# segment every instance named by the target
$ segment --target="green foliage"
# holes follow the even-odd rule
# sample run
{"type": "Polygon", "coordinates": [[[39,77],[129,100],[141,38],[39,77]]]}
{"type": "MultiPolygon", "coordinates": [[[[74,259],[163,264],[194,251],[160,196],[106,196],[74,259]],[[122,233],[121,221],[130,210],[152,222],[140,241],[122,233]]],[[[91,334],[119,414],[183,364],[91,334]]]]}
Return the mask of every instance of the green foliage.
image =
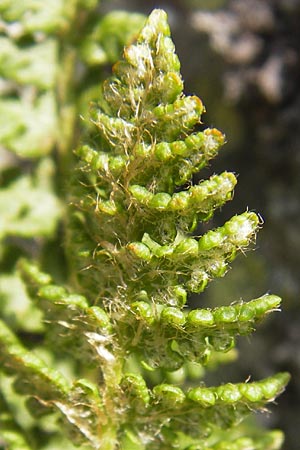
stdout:
{"type": "Polygon", "coordinates": [[[21,176],[15,181],[10,184],[0,192],[1,227],[0,236],[2,239],[7,236],[12,236],[29,237],[37,235],[42,236],[51,236],[55,228],[60,212],[61,207],[57,198],[53,191],[52,180],[52,176],[54,169],[52,162],[50,160],[44,159],[37,168],[34,174],[30,174],[21,176]]]}
{"type": "MultiPolygon", "coordinates": [[[[253,411],[262,410],[282,392],[290,376],[285,372],[258,381],[224,384],[212,387],[199,380],[205,367],[230,357],[237,336],[250,334],[261,320],[280,307],[280,297],[267,294],[253,300],[219,307],[187,310],[188,293],[201,293],[214,278],[224,276],[230,263],[253,242],[260,223],[259,217],[250,210],[235,216],[218,228],[208,231],[205,224],[222,205],[231,200],[236,183],[236,175],[226,172],[196,183],[193,176],[209,164],[224,143],[224,136],[217,129],[202,129],[201,120],[204,107],[198,96],[184,96],[179,64],[164,11],[154,10],[133,43],[125,48],[123,58],[113,66],[113,76],[103,83],[102,91],[92,105],[84,126],[89,137],[74,150],[80,163],[74,168],[66,153],[73,141],[75,114],[82,100],[93,97],[93,83],[81,88],[78,100],[66,80],[62,83],[54,120],[46,119],[47,123],[65,119],[66,130],[56,131],[39,151],[36,142],[26,147],[26,140],[36,141],[37,122],[31,126],[20,114],[13,125],[4,123],[4,144],[18,155],[41,158],[57,142],[59,150],[58,160],[65,177],[70,178],[66,224],[66,252],[70,265],[70,277],[61,283],[27,259],[18,257],[17,270],[28,290],[29,311],[40,311],[35,328],[29,328],[12,319],[6,305],[0,325],[1,399],[0,438],[9,449],[53,449],[58,441],[71,450],[76,445],[92,449],[150,450],[175,448],[184,450],[221,449],[279,449],[284,439],[280,431],[264,432],[241,423],[253,411]],[[18,419],[17,408],[34,416],[34,422],[18,419]],[[37,341],[26,344],[24,331],[32,330],[37,341]],[[18,399],[10,400],[10,388],[18,399]]],[[[114,61],[121,46],[132,39],[132,28],[140,27],[142,16],[125,13],[111,13],[98,22],[89,16],[96,5],[75,0],[71,2],[56,2],[50,13],[35,1],[24,16],[21,5],[0,6],[8,23],[3,56],[3,76],[21,84],[31,83],[39,100],[53,93],[59,62],[55,46],[59,46],[65,64],[69,65],[64,38],[73,48],[72,68],[78,58],[87,67],[114,61]],[[71,24],[79,10],[90,17],[80,44],[73,35],[71,24]],[[31,42],[32,48],[19,48],[21,33],[32,33],[36,26],[44,31],[42,42],[31,42]],[[49,51],[50,70],[39,63],[44,51],[49,51]],[[11,36],[11,21],[19,19],[17,36],[11,36]]],[[[45,157],[36,170],[7,184],[0,197],[0,209],[19,191],[18,199],[5,211],[2,237],[52,237],[62,209],[53,192],[50,161],[45,157]]],[[[22,295],[22,287],[16,283],[10,295],[22,295]]],[[[10,111],[14,114],[21,108],[20,97],[10,111]]],[[[11,99],[4,98],[3,108],[10,104],[11,99]]]]}

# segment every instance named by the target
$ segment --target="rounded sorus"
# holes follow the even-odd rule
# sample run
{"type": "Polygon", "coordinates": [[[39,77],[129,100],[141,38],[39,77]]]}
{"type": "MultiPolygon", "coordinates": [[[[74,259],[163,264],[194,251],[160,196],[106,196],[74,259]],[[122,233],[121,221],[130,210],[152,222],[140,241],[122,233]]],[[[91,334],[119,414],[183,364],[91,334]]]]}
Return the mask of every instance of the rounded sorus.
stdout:
{"type": "Polygon", "coordinates": [[[281,298],[275,295],[266,295],[253,301],[252,303],[255,309],[255,312],[257,316],[261,316],[268,312],[273,310],[279,307],[281,302],[281,298]]]}
{"type": "Polygon", "coordinates": [[[250,213],[246,212],[238,216],[235,216],[227,222],[226,222],[224,226],[226,234],[230,237],[231,241],[236,245],[248,245],[249,240],[254,233],[259,222],[258,216],[254,213],[250,213]]]}
{"type": "Polygon", "coordinates": [[[142,143],[137,144],[133,149],[133,154],[137,157],[146,158],[149,154],[151,150],[151,146],[148,145],[142,142],[142,143]]]}
{"type": "Polygon", "coordinates": [[[97,322],[97,325],[101,327],[99,328],[109,328],[111,327],[111,323],[110,322],[109,317],[105,311],[101,308],[97,306],[93,306],[89,308],[89,310],[95,318],[97,322]]]}
{"type": "Polygon", "coordinates": [[[215,261],[214,263],[210,265],[209,270],[210,275],[211,275],[214,277],[223,277],[225,274],[227,270],[227,263],[223,260],[218,260],[220,261],[215,261]]]}
{"type": "Polygon", "coordinates": [[[185,157],[189,155],[190,151],[187,147],[186,143],[183,141],[175,141],[170,144],[170,148],[171,148],[173,154],[176,155],[183,157],[185,157]]]}
{"type": "Polygon", "coordinates": [[[240,384],[240,391],[243,397],[251,402],[261,402],[264,398],[264,394],[262,389],[259,383],[258,383],[252,382],[254,383],[248,383],[240,384]]]}
{"type": "Polygon", "coordinates": [[[249,302],[238,306],[239,311],[238,312],[238,321],[246,322],[251,321],[254,319],[255,319],[255,309],[253,306],[252,302],[249,302]]]}
{"type": "Polygon", "coordinates": [[[216,402],[216,398],[215,393],[214,393],[212,388],[206,388],[198,387],[190,390],[187,395],[188,399],[192,400],[194,402],[199,404],[204,407],[209,407],[214,406],[216,402]]]}
{"type": "Polygon", "coordinates": [[[88,303],[87,299],[83,295],[75,294],[68,294],[67,299],[68,304],[79,308],[82,309],[84,309],[88,307],[88,303]]]}
{"type": "Polygon", "coordinates": [[[242,395],[239,388],[239,385],[229,383],[224,385],[223,385],[216,388],[216,393],[218,400],[219,400],[225,403],[235,403],[239,401],[242,397],[242,395]]]}
{"type": "Polygon", "coordinates": [[[145,405],[148,405],[150,400],[150,394],[145,381],[141,375],[133,373],[126,373],[123,378],[121,382],[122,389],[130,393],[130,395],[137,397],[137,398],[142,400],[145,405]]]}
{"type": "Polygon", "coordinates": [[[178,285],[177,286],[173,286],[170,290],[170,295],[175,297],[176,303],[179,305],[177,306],[182,306],[186,304],[187,298],[187,292],[182,286],[178,285]]]}
{"type": "Polygon", "coordinates": [[[238,320],[236,309],[234,306],[222,306],[224,307],[220,307],[216,308],[213,312],[214,320],[217,323],[230,323],[234,322],[238,320]]]}
{"type": "Polygon", "coordinates": [[[151,306],[149,303],[142,301],[136,301],[138,302],[134,302],[131,306],[137,318],[142,320],[149,324],[153,323],[154,319],[154,317],[151,306]]]}
{"type": "MultiPolygon", "coordinates": [[[[76,150],[76,155],[80,157],[81,159],[82,160],[89,164],[93,169],[97,169],[101,168],[101,170],[104,166],[103,161],[100,156],[103,153],[100,153],[93,149],[88,145],[84,145],[82,146],[76,150]]],[[[106,165],[108,160],[108,155],[106,155],[106,165]]]]}
{"type": "Polygon", "coordinates": [[[170,324],[170,325],[182,327],[185,323],[185,315],[180,309],[173,307],[167,307],[162,310],[160,318],[163,323],[170,324]]]}
{"type": "Polygon", "coordinates": [[[189,193],[190,191],[191,206],[195,204],[199,207],[200,204],[201,206],[203,202],[206,201],[207,197],[207,192],[206,185],[203,183],[207,183],[205,182],[202,183],[191,187],[189,193]]]}
{"type": "Polygon", "coordinates": [[[180,388],[173,385],[165,384],[161,384],[154,387],[153,392],[156,398],[160,400],[164,405],[173,407],[177,405],[179,406],[179,405],[183,403],[185,399],[185,395],[181,389],[180,388]]]}
{"type": "Polygon", "coordinates": [[[162,97],[162,101],[164,102],[168,102],[172,103],[182,91],[183,87],[183,82],[179,74],[178,74],[174,72],[168,72],[161,77],[162,81],[160,87],[160,94],[162,97]]]}
{"type": "Polygon", "coordinates": [[[215,128],[210,129],[210,128],[204,130],[204,134],[211,139],[209,140],[208,140],[207,144],[210,148],[210,149],[218,147],[224,145],[225,141],[225,136],[222,132],[215,128]]]}
{"type": "Polygon", "coordinates": [[[67,291],[63,287],[55,285],[48,285],[41,287],[38,292],[38,296],[50,300],[59,300],[67,297],[67,291]]]}
{"type": "Polygon", "coordinates": [[[217,247],[220,247],[222,244],[224,239],[223,230],[214,230],[216,231],[211,230],[200,238],[198,244],[200,252],[201,251],[207,251],[217,247]]]}
{"type": "Polygon", "coordinates": [[[198,243],[196,239],[190,238],[186,238],[181,240],[174,250],[174,253],[180,254],[184,256],[186,255],[189,256],[198,256],[198,243]]]}
{"type": "Polygon", "coordinates": [[[149,202],[148,205],[150,208],[159,209],[165,209],[167,208],[169,203],[170,203],[171,197],[169,194],[162,192],[154,195],[153,196],[149,202]]]}
{"type": "Polygon", "coordinates": [[[155,146],[155,148],[154,153],[156,158],[160,161],[166,161],[170,159],[173,155],[172,156],[172,151],[169,143],[163,142],[160,143],[155,146]]]}
{"type": "Polygon", "coordinates": [[[274,376],[265,379],[259,382],[259,384],[263,392],[265,398],[271,400],[279,394],[282,390],[290,378],[289,374],[285,372],[281,373],[279,373],[274,376]]]}
{"type": "Polygon", "coordinates": [[[214,317],[212,311],[208,309],[197,309],[193,310],[188,313],[186,321],[187,321],[187,325],[193,327],[210,327],[214,325],[214,317]]]}
{"type": "Polygon", "coordinates": [[[152,199],[153,195],[153,194],[144,187],[139,185],[131,185],[129,188],[130,193],[132,194],[134,198],[143,204],[146,204],[152,199]]]}
{"type": "Polygon", "coordinates": [[[207,285],[209,280],[209,276],[205,271],[200,269],[201,270],[194,270],[191,274],[191,278],[186,284],[187,288],[192,292],[199,293],[203,291],[207,285]]]}
{"type": "Polygon", "coordinates": [[[117,208],[116,204],[112,201],[108,200],[109,201],[98,201],[97,204],[97,212],[101,212],[111,216],[115,215],[117,212],[117,208]]]}
{"type": "Polygon", "coordinates": [[[152,255],[151,254],[150,250],[146,245],[141,242],[133,242],[127,245],[128,250],[138,258],[145,261],[149,261],[150,260],[152,255]]]}
{"type": "Polygon", "coordinates": [[[203,132],[197,132],[199,133],[194,133],[187,137],[184,142],[189,149],[190,151],[201,148],[201,147],[205,142],[205,136],[203,132]]]}
{"type": "Polygon", "coordinates": [[[187,208],[189,204],[190,195],[190,191],[181,191],[183,192],[174,193],[171,198],[169,205],[168,203],[168,208],[172,211],[183,210],[187,208]]]}
{"type": "Polygon", "coordinates": [[[112,157],[109,160],[109,168],[111,172],[115,175],[117,175],[121,173],[121,172],[124,168],[126,164],[126,158],[122,157],[124,156],[118,155],[120,156],[112,157]]]}

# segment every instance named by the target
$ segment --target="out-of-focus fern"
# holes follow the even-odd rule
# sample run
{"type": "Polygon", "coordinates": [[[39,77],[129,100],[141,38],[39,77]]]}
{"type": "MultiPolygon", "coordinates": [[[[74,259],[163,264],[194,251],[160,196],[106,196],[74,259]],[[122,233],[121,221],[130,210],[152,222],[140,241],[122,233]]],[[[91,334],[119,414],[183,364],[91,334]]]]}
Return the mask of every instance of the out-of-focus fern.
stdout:
{"type": "MultiPolygon", "coordinates": [[[[231,199],[236,182],[234,174],[226,172],[195,184],[192,176],[207,165],[224,143],[224,136],[216,129],[201,129],[202,102],[197,96],[184,96],[179,64],[164,11],[154,10],[134,42],[125,48],[123,59],[114,65],[113,76],[104,82],[102,92],[91,108],[87,124],[90,134],[88,141],[75,150],[80,161],[76,169],[70,168],[71,178],[67,230],[67,252],[73,272],[68,285],[61,286],[35,264],[23,259],[19,261],[18,268],[34,305],[44,315],[36,342],[27,347],[22,333],[18,336],[4,321],[0,321],[0,360],[3,373],[0,380],[3,393],[0,438],[9,449],[48,448],[59,439],[86,448],[108,450],[150,450],[175,448],[185,450],[212,449],[216,450],[279,449],[283,439],[281,431],[254,431],[240,424],[253,411],[262,410],[282,392],[290,376],[285,372],[257,381],[208,386],[201,381],[191,384],[187,375],[198,370],[234,348],[236,336],[250,334],[265,316],[279,308],[281,300],[276,295],[266,295],[250,301],[212,309],[208,307],[189,311],[186,307],[188,293],[201,293],[212,279],[224,276],[230,263],[255,240],[260,221],[256,213],[247,211],[233,217],[220,227],[206,232],[202,224],[211,218],[215,210],[231,199]],[[24,398],[23,411],[29,410],[36,418],[34,422],[20,420],[15,410],[24,398]],[[9,402],[10,389],[18,400],[9,402]],[[60,427],[54,424],[56,418],[60,420],[60,427]]],[[[89,33],[85,44],[80,47],[81,54],[92,64],[113,59],[120,41],[130,28],[109,38],[114,20],[124,23],[125,14],[105,19],[89,33]],[[103,44],[94,45],[95,35],[103,44]]],[[[64,135],[62,165],[66,165],[65,151],[73,139],[69,135],[72,126],[64,135]]],[[[59,110],[60,121],[68,112],[69,90],[59,110]]],[[[81,6],[79,2],[69,2],[67,17],[77,8],[81,6]]],[[[131,16],[132,24],[137,24],[141,18],[131,16]]],[[[39,19],[48,27],[49,23],[43,15],[39,19]]],[[[35,216],[30,203],[28,217],[35,216]]],[[[63,19],[58,25],[66,33],[63,19]]],[[[13,15],[17,9],[6,7],[13,15]]]]}
{"type": "MultiPolygon", "coordinates": [[[[6,310],[5,317],[13,316],[16,310],[9,311],[10,295],[20,283],[15,274],[11,275],[15,262],[24,252],[48,260],[48,266],[57,273],[66,272],[64,265],[55,254],[60,246],[55,240],[59,222],[63,216],[65,191],[64,180],[71,166],[73,144],[77,145],[80,134],[79,128],[83,129],[86,123],[80,120],[80,114],[84,113],[91,99],[99,89],[99,69],[104,63],[116,61],[124,45],[132,39],[145,21],[142,15],[116,11],[102,16],[97,1],[61,0],[49,1],[33,0],[17,1],[0,1],[0,179],[1,183],[0,204],[0,270],[6,274],[0,277],[0,291],[6,301],[0,307],[0,311],[6,310]],[[8,288],[7,279],[12,279],[13,289],[8,288]],[[94,75],[97,71],[97,81],[94,75]]],[[[20,301],[18,311],[24,311],[27,302],[22,300],[24,290],[20,288],[17,296],[20,301]]],[[[36,326],[25,320],[24,329],[36,326]]],[[[11,320],[22,328],[19,318],[11,320]]]]}

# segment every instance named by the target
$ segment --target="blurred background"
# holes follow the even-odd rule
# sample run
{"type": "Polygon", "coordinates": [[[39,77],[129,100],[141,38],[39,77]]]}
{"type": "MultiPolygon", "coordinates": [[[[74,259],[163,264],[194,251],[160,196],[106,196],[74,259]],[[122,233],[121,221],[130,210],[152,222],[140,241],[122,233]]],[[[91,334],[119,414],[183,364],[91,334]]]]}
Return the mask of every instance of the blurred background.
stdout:
{"type": "Polygon", "coordinates": [[[212,162],[209,171],[217,173],[223,170],[229,170],[238,174],[238,183],[233,201],[214,217],[211,226],[218,226],[232,215],[248,209],[258,212],[264,222],[253,251],[249,251],[234,262],[232,269],[224,279],[216,280],[195,302],[199,305],[225,304],[242,299],[246,301],[268,292],[275,293],[283,298],[282,311],[273,313],[249,339],[244,338],[239,341],[239,359],[216,372],[209,375],[209,382],[239,381],[244,380],[250,375],[255,380],[278,371],[290,371],[292,379],[286,391],[270,409],[272,413],[262,416],[268,427],[284,429],[286,437],[284,450],[298,450],[300,439],[300,74],[300,0],[198,0],[148,1],[120,0],[103,3],[103,7],[124,9],[148,14],[154,8],[164,8],[168,13],[173,37],[180,60],[186,93],[198,95],[206,106],[207,112],[203,117],[205,126],[215,126],[225,133],[228,141],[216,161],[212,162]]]}

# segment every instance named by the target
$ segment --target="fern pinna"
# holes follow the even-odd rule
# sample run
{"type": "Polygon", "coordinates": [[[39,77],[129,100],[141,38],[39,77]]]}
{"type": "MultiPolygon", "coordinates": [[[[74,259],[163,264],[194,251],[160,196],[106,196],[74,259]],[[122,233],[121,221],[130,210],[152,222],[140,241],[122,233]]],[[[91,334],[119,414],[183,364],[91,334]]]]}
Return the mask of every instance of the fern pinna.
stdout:
{"type": "MultiPolygon", "coordinates": [[[[283,440],[281,431],[260,431],[239,423],[252,411],[261,410],[281,393],[290,377],[286,372],[255,382],[228,383],[210,388],[201,381],[191,383],[191,369],[201,371],[203,366],[234,347],[236,336],[249,334],[268,313],[279,308],[280,300],[276,295],[264,295],[257,299],[216,308],[188,309],[186,305],[188,293],[201,293],[212,279],[224,276],[230,262],[254,240],[259,224],[259,216],[248,211],[233,217],[222,226],[197,236],[199,222],[207,222],[217,209],[231,199],[236,182],[234,174],[225,172],[195,184],[192,177],[216,156],[225,136],[215,129],[198,130],[204,108],[198,96],[184,96],[179,62],[171,39],[166,14],[160,10],[154,10],[134,43],[125,49],[123,59],[113,67],[113,76],[105,82],[97,103],[91,106],[88,142],[76,150],[80,163],[73,173],[67,252],[75,275],[70,288],[56,285],[49,276],[27,261],[21,261],[19,267],[30,294],[44,314],[46,339],[54,355],[63,353],[75,366],[72,376],[61,375],[54,364],[46,364],[38,355],[28,351],[3,323],[0,329],[2,368],[15,376],[14,387],[18,394],[27,396],[27,406],[32,413],[59,415],[61,419],[60,434],[83,448],[110,450],[183,449],[188,450],[217,449],[240,450],[279,449],[283,440]]],[[[11,434],[3,435],[7,442],[13,436],[22,438],[11,417],[11,434]]]]}

